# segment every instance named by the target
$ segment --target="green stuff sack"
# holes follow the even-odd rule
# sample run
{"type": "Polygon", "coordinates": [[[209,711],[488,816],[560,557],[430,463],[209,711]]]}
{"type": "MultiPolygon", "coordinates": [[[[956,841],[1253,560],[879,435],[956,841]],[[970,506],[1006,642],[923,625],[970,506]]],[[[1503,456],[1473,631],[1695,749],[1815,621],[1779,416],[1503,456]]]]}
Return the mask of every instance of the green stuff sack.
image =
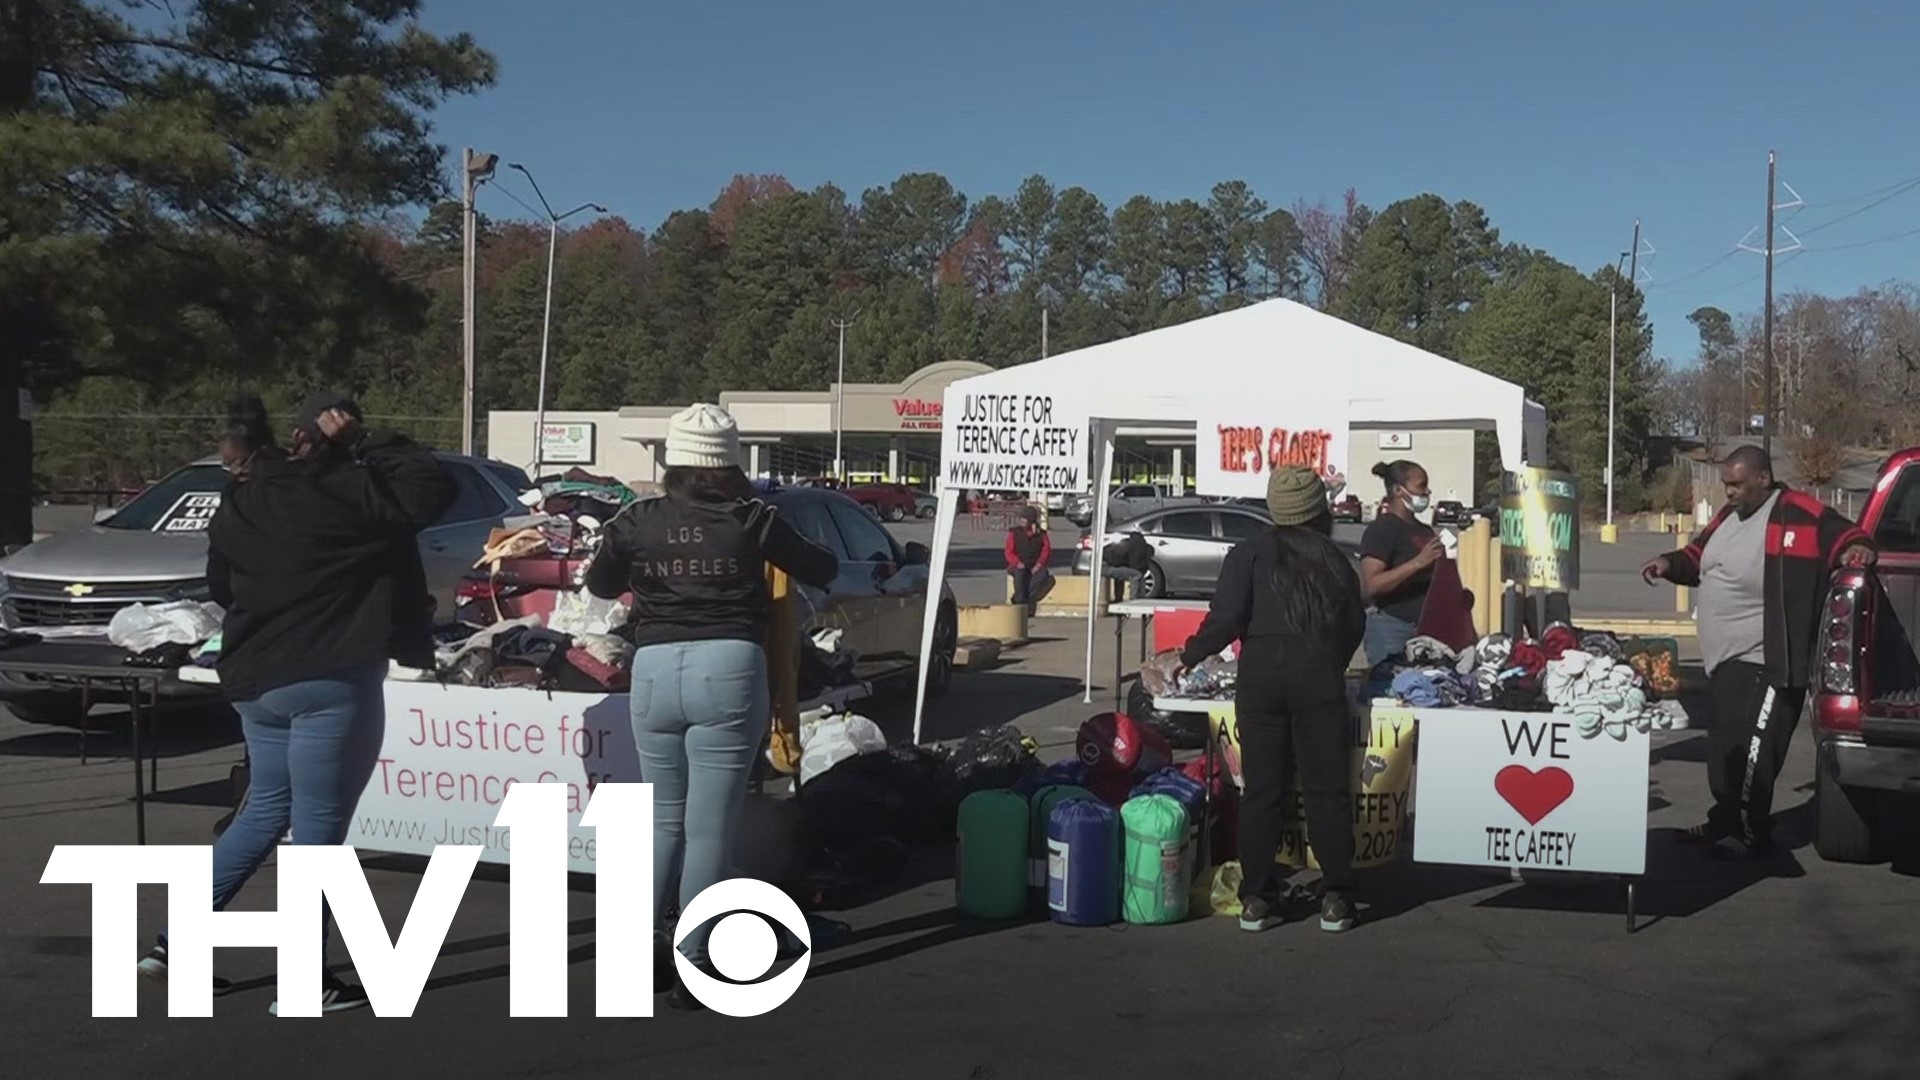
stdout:
{"type": "Polygon", "coordinates": [[[973,792],[959,806],[955,880],[957,909],[966,916],[987,919],[1012,919],[1024,914],[1027,905],[1028,801],[1012,791],[999,789],[973,792]]]}
{"type": "Polygon", "coordinates": [[[1193,873],[1193,849],[1190,839],[1189,816],[1184,806],[1171,796],[1156,794],[1132,798],[1122,807],[1121,816],[1124,833],[1122,904],[1122,917],[1127,924],[1160,925],[1184,921],[1190,910],[1190,885],[1193,873]]]}

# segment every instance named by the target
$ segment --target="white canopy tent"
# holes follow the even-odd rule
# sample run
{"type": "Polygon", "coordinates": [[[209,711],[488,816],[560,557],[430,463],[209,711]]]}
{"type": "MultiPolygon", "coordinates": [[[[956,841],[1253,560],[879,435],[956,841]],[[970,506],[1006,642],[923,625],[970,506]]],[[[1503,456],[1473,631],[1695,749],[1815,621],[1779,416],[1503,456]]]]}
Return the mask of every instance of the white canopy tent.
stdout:
{"type": "MultiPolygon", "coordinates": [[[[1267,397],[1286,398],[1289,384],[1311,388],[1316,395],[1346,395],[1349,425],[1392,425],[1403,428],[1492,430],[1497,434],[1503,466],[1510,471],[1545,458],[1546,418],[1544,407],[1527,400],[1520,386],[1288,300],[1271,301],[957,381],[947,387],[944,414],[950,424],[968,393],[1055,394],[1087,408],[1093,423],[1088,442],[1093,491],[1105,492],[1111,484],[1114,436],[1121,426],[1184,427],[1218,416],[1224,403],[1267,397]]],[[[959,492],[941,484],[928,593],[937,596],[942,587],[959,492]]],[[[915,740],[921,735],[926,679],[939,605],[928,604],[923,633],[920,685],[916,703],[915,740]]],[[[1091,685],[1094,622],[1099,590],[1090,589],[1087,685],[1091,685]]],[[[1094,536],[1106,533],[1106,499],[1095,499],[1094,536]]],[[[1092,573],[1099,579],[1101,551],[1096,543],[1092,573]]]]}

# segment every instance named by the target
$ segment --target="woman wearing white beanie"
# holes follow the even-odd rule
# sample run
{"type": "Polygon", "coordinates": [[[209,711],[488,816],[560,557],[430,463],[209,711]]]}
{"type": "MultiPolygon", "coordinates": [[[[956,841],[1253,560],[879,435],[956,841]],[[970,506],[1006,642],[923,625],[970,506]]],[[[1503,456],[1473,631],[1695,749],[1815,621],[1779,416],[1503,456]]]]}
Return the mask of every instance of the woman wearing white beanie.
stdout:
{"type": "MultiPolygon", "coordinates": [[[[804,583],[824,589],[838,573],[837,557],[804,538],[758,498],[739,464],[739,432],[732,416],[715,405],[696,404],[671,418],[665,453],[664,495],[634,502],[610,523],[585,582],[595,596],[611,599],[632,593],[630,632],[636,648],[629,706],[644,779],[654,785],[655,917],[667,912],[675,886],[682,907],[705,889],[729,877],[727,865],[750,774],[770,724],[770,691],[764,647],[771,607],[765,568],[769,562],[804,583]]],[[[686,938],[687,958],[704,966],[708,927],[700,927],[686,938]]],[[[656,927],[658,983],[673,967],[664,934],[656,927]]],[[[682,1009],[699,1005],[675,978],[671,1003],[682,1009]]]]}

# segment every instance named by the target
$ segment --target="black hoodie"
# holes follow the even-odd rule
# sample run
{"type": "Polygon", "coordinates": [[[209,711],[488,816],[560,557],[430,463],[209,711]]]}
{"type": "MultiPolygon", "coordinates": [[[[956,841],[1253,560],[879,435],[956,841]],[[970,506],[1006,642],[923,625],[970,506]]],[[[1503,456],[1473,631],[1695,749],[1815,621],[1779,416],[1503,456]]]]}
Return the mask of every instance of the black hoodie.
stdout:
{"type": "Polygon", "coordinates": [[[458,495],[454,479],[430,451],[395,433],[372,433],[350,453],[316,460],[255,460],[245,478],[230,484],[209,527],[208,578],[213,599],[227,609],[217,670],[228,698],[247,701],[275,688],[310,679],[383,671],[389,658],[412,667],[432,667],[432,602],[417,546],[416,534],[438,521],[458,495]]]}

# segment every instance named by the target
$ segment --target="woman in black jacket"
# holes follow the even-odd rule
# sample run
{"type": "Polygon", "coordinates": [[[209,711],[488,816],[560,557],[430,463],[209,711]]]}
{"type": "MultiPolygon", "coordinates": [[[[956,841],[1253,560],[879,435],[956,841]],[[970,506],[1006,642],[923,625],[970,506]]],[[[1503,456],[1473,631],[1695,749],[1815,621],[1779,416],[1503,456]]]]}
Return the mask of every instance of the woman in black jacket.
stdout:
{"type": "MultiPolygon", "coordinates": [[[[598,598],[614,599],[631,592],[634,655],[630,709],[643,778],[654,786],[654,912],[663,919],[676,894],[683,910],[704,890],[732,876],[727,869],[753,763],[763,746],[772,716],[765,643],[772,606],[765,570],[769,562],[805,584],[824,589],[838,573],[837,557],[804,538],[755,495],[739,464],[739,436],[733,417],[715,405],[694,405],[671,419],[666,446],[663,496],[634,502],[610,522],[585,583],[598,598]]],[[[687,936],[683,948],[689,960],[704,967],[710,926],[700,926],[687,936]]],[[[656,928],[656,979],[662,981],[672,967],[664,933],[656,928]]],[[[699,1008],[698,999],[676,978],[670,1003],[679,1008],[699,1008]]]]}
{"type": "MultiPolygon", "coordinates": [[[[365,433],[357,406],[340,394],[313,394],[301,405],[290,455],[244,453],[208,528],[208,579],[213,599],[226,609],[217,669],[223,690],[241,717],[251,769],[246,803],[214,845],[214,908],[223,909],[290,830],[295,845],[343,844],[352,812],[377,763],[384,732],[383,684],[391,659],[417,668],[432,666],[431,611],[416,536],[449,509],[457,492],[452,478],[431,452],[394,433],[365,433]]],[[[328,1013],[366,1004],[365,991],[326,972],[321,1002],[328,1013]]],[[[165,936],[140,964],[142,974],[164,980],[167,958],[165,936]]]]}
{"type": "Polygon", "coordinates": [[[1191,667],[1240,641],[1235,707],[1244,785],[1240,830],[1242,930],[1261,931],[1280,924],[1276,863],[1290,774],[1298,766],[1311,845],[1323,871],[1322,930],[1338,932],[1350,929],[1356,917],[1349,895],[1353,857],[1352,724],[1344,674],[1365,633],[1366,613],[1358,576],[1349,557],[1331,540],[1332,522],[1325,485],[1311,470],[1294,467],[1274,471],[1269,478],[1268,505],[1275,527],[1239,542],[1225,558],[1209,613],[1181,654],[1182,667],[1191,667]]]}

